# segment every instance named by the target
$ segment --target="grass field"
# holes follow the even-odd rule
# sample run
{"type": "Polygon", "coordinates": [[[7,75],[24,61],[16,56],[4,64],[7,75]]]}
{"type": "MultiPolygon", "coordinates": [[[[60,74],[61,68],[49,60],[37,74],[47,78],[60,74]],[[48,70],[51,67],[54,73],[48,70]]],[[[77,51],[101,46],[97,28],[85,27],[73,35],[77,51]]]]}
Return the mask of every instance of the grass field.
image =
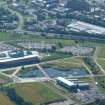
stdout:
{"type": "Polygon", "coordinates": [[[58,90],[55,89],[46,84],[42,83],[31,83],[27,84],[18,84],[14,85],[14,87],[16,90],[17,94],[21,96],[22,98],[23,96],[23,99],[29,102],[33,103],[33,105],[41,105],[39,104],[43,103],[56,100],[61,99],[62,99],[62,95],[61,97],[58,93],[58,90]]]}
{"type": "Polygon", "coordinates": [[[105,58],[105,45],[101,46],[99,46],[98,49],[98,53],[97,57],[100,58],[105,58]]]}
{"type": "Polygon", "coordinates": [[[75,41],[70,39],[57,38],[53,37],[45,37],[37,35],[26,35],[22,34],[24,35],[19,35],[15,33],[14,34],[12,33],[0,32],[0,41],[7,41],[11,40],[14,41],[14,44],[16,40],[30,40],[36,42],[43,42],[44,41],[46,43],[56,43],[54,44],[62,43],[64,45],[70,45],[75,44],[75,41]]]}
{"type": "Polygon", "coordinates": [[[83,68],[82,62],[83,64],[83,62],[81,58],[69,58],[67,59],[57,60],[57,62],[51,63],[50,64],[55,67],[62,68],[66,69],[65,68],[67,69],[72,68],[83,68]]]}
{"type": "Polygon", "coordinates": [[[15,105],[15,104],[11,102],[7,96],[0,92],[0,105],[15,105]]]}
{"type": "Polygon", "coordinates": [[[48,52],[49,56],[44,57],[43,56],[42,61],[46,61],[58,59],[69,58],[73,56],[70,54],[68,54],[56,52],[54,53],[49,53],[48,52]]]}
{"type": "Polygon", "coordinates": [[[99,59],[97,59],[98,63],[102,66],[103,69],[105,69],[105,60],[99,59]]]}
{"type": "Polygon", "coordinates": [[[8,77],[1,74],[0,75],[0,79],[5,80],[7,82],[12,82],[12,79],[8,77]]]}

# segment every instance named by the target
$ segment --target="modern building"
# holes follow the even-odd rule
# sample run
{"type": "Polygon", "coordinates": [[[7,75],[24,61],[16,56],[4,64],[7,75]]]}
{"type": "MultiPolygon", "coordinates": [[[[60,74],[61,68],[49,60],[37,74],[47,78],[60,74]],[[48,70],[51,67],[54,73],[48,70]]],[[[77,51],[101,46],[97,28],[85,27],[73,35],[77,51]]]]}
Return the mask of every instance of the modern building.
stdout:
{"type": "Polygon", "coordinates": [[[41,57],[40,56],[38,52],[34,51],[21,51],[17,50],[19,51],[16,50],[14,51],[9,51],[1,52],[0,55],[0,68],[6,68],[20,66],[31,64],[38,63],[39,62],[41,57]]]}
{"type": "Polygon", "coordinates": [[[64,78],[60,77],[59,76],[56,80],[58,84],[62,86],[72,92],[78,92],[79,89],[80,91],[83,90],[81,91],[85,90],[89,90],[89,83],[83,82],[74,81],[70,81],[64,78]]]}
{"type": "Polygon", "coordinates": [[[75,92],[77,91],[77,85],[75,83],[68,80],[64,78],[60,77],[59,77],[56,79],[58,84],[64,87],[70,91],[75,92]]]}

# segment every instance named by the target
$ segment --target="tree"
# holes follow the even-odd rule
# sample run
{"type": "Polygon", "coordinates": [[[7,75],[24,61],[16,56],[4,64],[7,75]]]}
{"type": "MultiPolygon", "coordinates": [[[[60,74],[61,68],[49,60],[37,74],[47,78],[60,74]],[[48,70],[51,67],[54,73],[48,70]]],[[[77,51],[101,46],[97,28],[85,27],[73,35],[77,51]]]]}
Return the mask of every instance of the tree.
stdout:
{"type": "Polygon", "coordinates": [[[52,46],[52,48],[51,48],[54,53],[56,50],[56,46],[52,46]]]}
{"type": "Polygon", "coordinates": [[[63,45],[60,41],[58,44],[59,48],[63,48],[63,45]]]}

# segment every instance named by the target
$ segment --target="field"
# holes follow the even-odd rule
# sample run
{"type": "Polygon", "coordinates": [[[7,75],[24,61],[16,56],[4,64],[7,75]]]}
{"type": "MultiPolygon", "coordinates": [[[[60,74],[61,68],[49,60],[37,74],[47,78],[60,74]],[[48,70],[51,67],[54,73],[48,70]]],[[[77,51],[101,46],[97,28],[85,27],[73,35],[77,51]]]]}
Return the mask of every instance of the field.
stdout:
{"type": "Polygon", "coordinates": [[[23,34],[21,35],[14,33],[7,32],[9,33],[5,32],[0,32],[0,41],[10,41],[8,40],[12,41],[11,40],[15,42],[17,40],[31,40],[35,42],[40,42],[44,41],[46,43],[57,43],[55,44],[60,43],[62,43],[66,45],[76,44],[75,43],[73,40],[67,39],[53,38],[55,37],[51,38],[53,37],[46,37],[35,35],[25,35],[23,34]]]}
{"type": "Polygon", "coordinates": [[[0,105],[15,105],[15,104],[11,102],[7,96],[0,92],[0,105]]]}
{"type": "Polygon", "coordinates": [[[83,68],[82,62],[83,64],[83,62],[81,58],[68,58],[64,59],[58,60],[57,61],[53,63],[48,63],[51,65],[55,67],[61,68],[65,68],[63,69],[67,68],[65,69],[74,68],[83,68]]]}
{"type": "Polygon", "coordinates": [[[73,56],[70,54],[68,54],[56,52],[54,53],[49,53],[48,52],[49,56],[44,57],[43,56],[42,61],[46,61],[58,59],[68,58],[69,56],[69,58],[73,56]]]}
{"type": "Polygon", "coordinates": [[[98,49],[98,53],[97,57],[100,58],[105,58],[105,45],[101,46],[99,46],[98,49]]]}
{"type": "Polygon", "coordinates": [[[57,90],[46,84],[42,83],[31,83],[27,84],[18,84],[14,85],[14,87],[16,90],[17,94],[23,98],[25,100],[29,102],[33,103],[33,105],[40,105],[42,103],[48,102],[56,100],[62,99],[62,96],[60,96],[58,90],[57,90]]]}
{"type": "MultiPolygon", "coordinates": [[[[11,40],[15,42],[17,40],[30,40],[36,42],[43,42],[44,40],[44,43],[56,43],[54,44],[62,43],[64,45],[75,45],[76,44],[75,40],[74,40],[67,38],[62,38],[52,37],[46,36],[46,37],[38,35],[37,33],[34,35],[30,35],[20,34],[20,35],[15,33],[5,32],[0,32],[0,41],[10,41],[8,40],[12,41],[11,40]]],[[[89,45],[88,46],[95,45],[99,45],[99,46],[104,44],[100,44],[95,42],[85,41],[86,42],[82,41],[84,42],[79,41],[77,42],[81,45],[87,45],[85,46],[89,45]]]]}
{"type": "Polygon", "coordinates": [[[8,77],[1,74],[0,75],[0,79],[5,81],[6,82],[12,82],[12,79],[8,77]]]}
{"type": "Polygon", "coordinates": [[[98,63],[102,66],[103,69],[105,69],[105,58],[104,60],[102,59],[97,59],[98,63]]]}

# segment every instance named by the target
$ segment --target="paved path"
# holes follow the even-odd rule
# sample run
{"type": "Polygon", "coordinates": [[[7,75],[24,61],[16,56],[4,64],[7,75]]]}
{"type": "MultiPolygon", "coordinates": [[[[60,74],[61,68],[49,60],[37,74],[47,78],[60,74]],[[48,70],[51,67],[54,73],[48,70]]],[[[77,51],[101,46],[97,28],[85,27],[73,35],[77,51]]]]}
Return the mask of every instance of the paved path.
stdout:
{"type": "Polygon", "coordinates": [[[18,79],[15,81],[13,82],[18,83],[29,83],[38,82],[42,82],[49,81],[49,79],[44,77],[40,77],[42,78],[24,78],[18,79]]]}
{"type": "Polygon", "coordinates": [[[93,75],[93,73],[92,72],[84,62],[83,61],[83,65],[87,70],[92,77],[93,75]]]}
{"type": "Polygon", "coordinates": [[[104,74],[105,76],[105,71],[102,67],[97,61],[98,49],[98,47],[96,47],[96,49],[95,53],[93,57],[94,61],[101,71],[103,75],[104,74]]]}
{"type": "Polygon", "coordinates": [[[7,77],[12,78],[12,76],[8,74],[6,74],[2,72],[0,72],[0,74],[7,77]]]}
{"type": "Polygon", "coordinates": [[[95,58],[94,60],[96,64],[104,75],[105,75],[105,71],[102,67],[97,61],[95,58]]]}
{"type": "Polygon", "coordinates": [[[84,66],[88,71],[90,75],[87,75],[87,77],[90,77],[93,83],[96,84],[96,82],[94,78],[95,77],[93,73],[92,72],[84,62],[83,64],[84,66]]]}
{"type": "Polygon", "coordinates": [[[44,74],[46,78],[51,78],[49,76],[39,64],[36,64],[36,67],[44,74]]]}
{"type": "Polygon", "coordinates": [[[17,68],[19,69],[15,69],[17,70],[13,72],[12,76],[15,76],[21,69],[21,67],[17,68]]]}

